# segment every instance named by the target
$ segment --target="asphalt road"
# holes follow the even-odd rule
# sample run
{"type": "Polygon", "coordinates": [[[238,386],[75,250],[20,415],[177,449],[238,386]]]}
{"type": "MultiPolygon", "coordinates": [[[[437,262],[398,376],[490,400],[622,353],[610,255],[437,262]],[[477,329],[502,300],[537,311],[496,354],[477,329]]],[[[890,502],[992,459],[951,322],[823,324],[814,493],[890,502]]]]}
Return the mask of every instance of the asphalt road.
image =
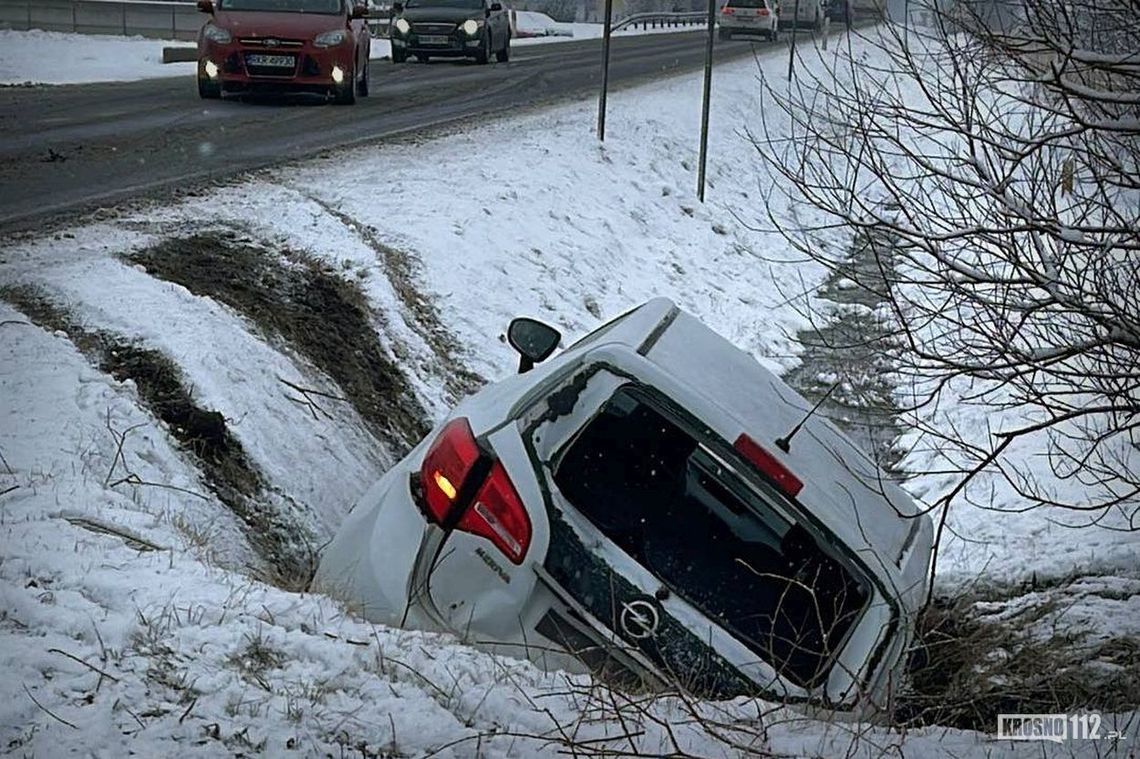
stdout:
{"type": "MultiPolygon", "coordinates": [[[[395,65],[388,61],[371,62],[371,97],[358,99],[356,106],[335,106],[304,99],[208,102],[198,99],[192,76],[112,84],[0,88],[0,233],[35,228],[50,220],[137,196],[162,194],[174,187],[221,179],[242,171],[426,129],[457,120],[478,120],[595,91],[600,82],[601,40],[515,47],[510,63],[484,65],[446,61],[395,65]]],[[[617,86],[703,66],[705,33],[615,37],[611,52],[610,83],[617,86]]],[[[716,43],[717,61],[752,53],[752,42],[716,43]]]]}

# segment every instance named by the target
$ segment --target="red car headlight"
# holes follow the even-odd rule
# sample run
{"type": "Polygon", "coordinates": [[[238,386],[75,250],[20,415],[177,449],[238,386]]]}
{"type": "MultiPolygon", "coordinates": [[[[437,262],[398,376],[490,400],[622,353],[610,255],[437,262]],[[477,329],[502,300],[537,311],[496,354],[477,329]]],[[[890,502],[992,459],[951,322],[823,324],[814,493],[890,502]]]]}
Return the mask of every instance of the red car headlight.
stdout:
{"type": "Polygon", "coordinates": [[[348,37],[347,32],[343,30],[332,30],[318,35],[314,38],[313,43],[315,47],[322,48],[334,47],[343,43],[348,37]]]}
{"type": "Polygon", "coordinates": [[[219,44],[229,44],[232,40],[232,36],[229,31],[213,24],[209,24],[203,28],[203,36],[210,41],[219,44]]]}

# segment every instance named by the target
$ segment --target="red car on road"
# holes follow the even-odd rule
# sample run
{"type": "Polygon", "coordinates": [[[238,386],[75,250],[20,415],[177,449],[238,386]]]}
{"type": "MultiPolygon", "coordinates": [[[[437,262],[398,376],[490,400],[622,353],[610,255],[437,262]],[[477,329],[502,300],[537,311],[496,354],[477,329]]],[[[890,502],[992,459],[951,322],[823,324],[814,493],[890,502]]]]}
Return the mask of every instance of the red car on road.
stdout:
{"type": "Polygon", "coordinates": [[[353,104],[356,97],[368,95],[370,35],[365,19],[367,12],[364,5],[351,5],[352,0],[198,0],[198,8],[211,16],[199,33],[197,82],[200,96],[207,99],[218,98],[224,93],[267,92],[305,92],[332,96],[338,103],[353,104]]]}

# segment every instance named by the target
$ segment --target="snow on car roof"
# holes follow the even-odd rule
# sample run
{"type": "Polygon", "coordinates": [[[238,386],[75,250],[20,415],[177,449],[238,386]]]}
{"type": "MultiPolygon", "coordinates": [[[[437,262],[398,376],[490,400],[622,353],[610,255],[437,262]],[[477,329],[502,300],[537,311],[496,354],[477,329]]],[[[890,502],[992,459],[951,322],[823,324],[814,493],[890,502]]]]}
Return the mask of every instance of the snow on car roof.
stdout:
{"type": "Polygon", "coordinates": [[[812,404],[736,346],[666,299],[654,299],[631,314],[611,330],[611,339],[628,343],[703,399],[703,408],[691,409],[730,443],[742,432],[750,436],[806,483],[798,498],[838,537],[855,551],[871,549],[877,560],[868,563],[894,565],[910,539],[918,510],[912,499],[882,473],[873,461],[845,434],[819,414],[812,416],[793,438],[787,454],[776,447],[775,440],[791,431],[810,411],[812,404]]]}

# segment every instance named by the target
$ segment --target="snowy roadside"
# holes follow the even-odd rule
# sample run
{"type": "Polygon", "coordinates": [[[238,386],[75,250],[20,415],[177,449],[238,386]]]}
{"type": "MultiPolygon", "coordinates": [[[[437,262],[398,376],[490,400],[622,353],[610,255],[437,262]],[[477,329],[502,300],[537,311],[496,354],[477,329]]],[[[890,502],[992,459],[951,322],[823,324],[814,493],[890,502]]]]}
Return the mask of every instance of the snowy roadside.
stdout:
{"type": "MultiPolygon", "coordinates": [[[[644,708],[618,698],[622,715],[583,679],[542,673],[528,664],[484,654],[451,638],[370,626],[354,620],[327,597],[284,592],[219,565],[224,543],[240,533],[215,503],[186,496],[165,486],[194,486],[196,478],[160,427],[139,410],[133,388],[93,371],[64,338],[25,325],[21,314],[0,306],[4,430],[17,418],[23,450],[3,441],[7,465],[2,482],[20,487],[4,497],[3,556],[0,566],[0,657],[6,673],[0,728],[6,750],[29,755],[154,756],[299,755],[546,757],[576,747],[593,752],[605,747],[654,755],[680,751],[707,757],[742,756],[751,748],[781,755],[875,757],[894,753],[954,757],[995,753],[1016,757],[1104,755],[1104,748],[998,743],[982,734],[940,728],[906,731],[822,722],[746,700],[716,705],[664,700],[644,708]],[[143,424],[125,447],[122,465],[159,487],[108,488],[103,475],[116,461],[115,441],[104,425],[143,424]],[[702,727],[696,717],[716,722],[715,735],[740,741],[733,749],[702,727]]],[[[1125,726],[1106,714],[1106,728],[1125,726]]]]}
{"type": "Polygon", "coordinates": [[[121,37],[102,35],[87,35],[37,30],[21,31],[0,29],[0,85],[49,84],[72,84],[111,81],[133,81],[150,78],[193,75],[194,63],[162,63],[163,46],[186,44],[138,37],[121,37]]]}
{"type": "MultiPolygon", "coordinates": [[[[716,69],[708,204],[697,203],[694,191],[700,78],[689,75],[613,94],[606,145],[593,140],[593,103],[567,105],[441,137],[362,149],[354,166],[318,161],[261,173],[166,207],[135,207],[49,238],[9,242],[0,252],[0,287],[32,287],[71,313],[84,330],[106,330],[159,351],[174,361],[201,407],[220,414],[255,466],[281,495],[306,506],[304,529],[325,537],[397,447],[353,406],[312,394],[319,412],[283,382],[339,396],[331,376],[297,342],[267,333],[241,306],[183,283],[164,261],[198,261],[206,245],[265,248],[281,261],[273,276],[306,267],[306,260],[355,286],[374,316],[380,351],[400,367],[415,402],[435,420],[464,388],[446,380],[460,370],[488,380],[512,372],[515,358],[499,337],[511,317],[528,313],[560,326],[568,343],[611,316],[655,295],[669,296],[777,372],[796,365],[795,332],[808,326],[787,301],[804,302],[823,278],[822,270],[801,260],[778,235],[753,230],[767,211],[786,218],[803,210],[765,206],[766,188],[741,128],[757,119],[757,66],[777,75],[787,61],[771,55],[716,69]],[[172,253],[163,243],[191,240],[172,253]]],[[[674,749],[664,724],[632,711],[638,738],[582,690],[586,683],[478,652],[451,639],[362,625],[328,598],[284,591],[250,578],[245,566],[257,561],[247,533],[130,381],[114,380],[76,352],[73,335],[29,326],[28,315],[2,305],[0,324],[0,503],[2,510],[0,657],[6,672],[0,741],[8,750],[50,755],[83,749],[99,755],[213,755],[240,752],[436,756],[549,756],[574,740],[613,739],[607,746],[647,753],[674,749]]],[[[727,720],[747,747],[785,754],[958,756],[987,753],[1031,756],[1105,753],[1105,747],[996,743],[983,733],[935,728],[906,732],[809,720],[786,711],[758,716],[756,703],[699,704],[699,711],[727,720]]],[[[961,556],[980,574],[997,558],[1053,571],[1074,542],[1072,532],[1043,527],[1039,551],[1025,552],[1014,540],[961,556]]],[[[742,755],[708,736],[684,705],[662,701],[652,714],[670,724],[684,750],[707,756],[742,755]]],[[[1131,585],[1089,585],[1082,620],[1115,624],[1134,607],[1109,603],[1131,585]]],[[[818,242],[846,248],[851,241],[838,229],[818,242]]],[[[989,525],[956,524],[966,534],[989,525]]]]}

